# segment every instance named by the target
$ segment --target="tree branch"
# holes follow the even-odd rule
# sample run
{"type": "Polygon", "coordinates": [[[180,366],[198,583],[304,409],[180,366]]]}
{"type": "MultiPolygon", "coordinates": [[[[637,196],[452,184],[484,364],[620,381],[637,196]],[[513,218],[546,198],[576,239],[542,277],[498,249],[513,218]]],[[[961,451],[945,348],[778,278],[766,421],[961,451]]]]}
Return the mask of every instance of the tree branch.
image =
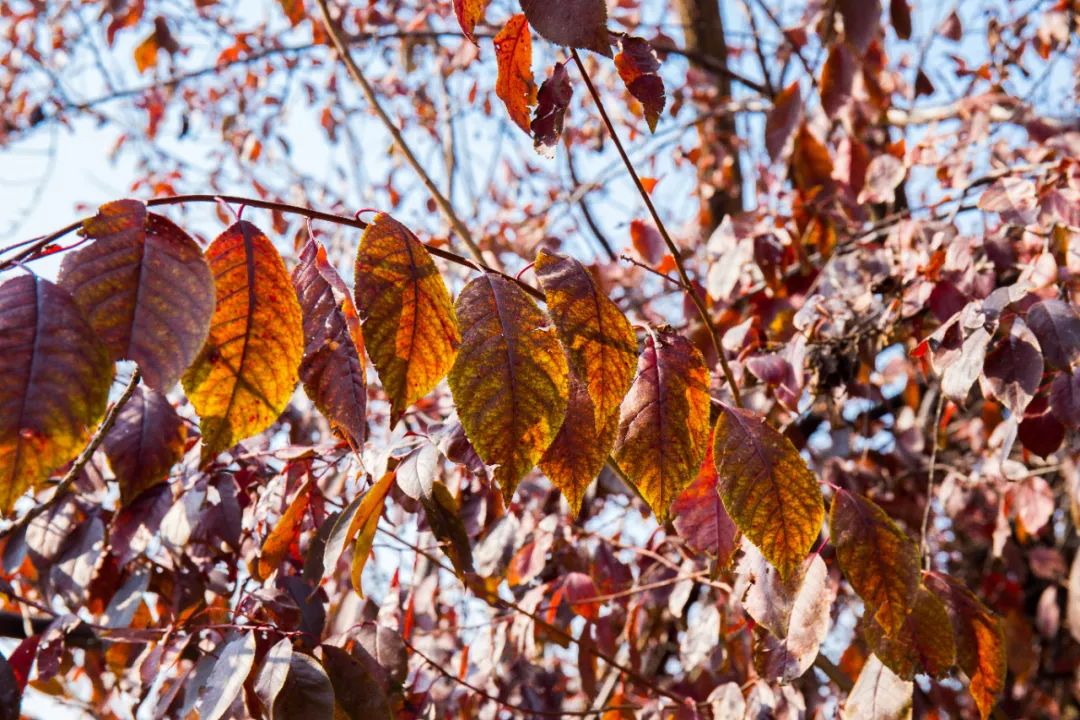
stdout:
{"type": "Polygon", "coordinates": [[[630,175],[674,261],[684,288],[688,288],[687,294],[697,310],[709,335],[719,360],[724,375],[736,405],[742,407],[741,396],[718,336],[703,302],[698,293],[693,290],[693,284],[687,272],[679,249],[674,243],[658,213],[647,191],[643,185],[610,119],[599,95],[576,49],[571,49],[571,54],[596,105],[599,113],[627,170],[630,175]]]}

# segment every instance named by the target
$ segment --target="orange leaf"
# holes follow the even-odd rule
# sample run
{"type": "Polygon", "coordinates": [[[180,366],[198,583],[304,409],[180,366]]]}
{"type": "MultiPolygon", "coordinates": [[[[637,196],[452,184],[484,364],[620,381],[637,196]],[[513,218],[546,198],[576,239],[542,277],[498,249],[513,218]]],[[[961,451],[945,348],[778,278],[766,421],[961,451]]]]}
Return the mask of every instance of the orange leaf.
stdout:
{"type": "Polygon", "coordinates": [[[709,432],[709,374],[700,351],[689,341],[667,326],[658,330],[649,330],[632,387],[622,403],[615,452],[615,459],[660,520],[666,521],[669,505],[695,477],[706,452],[709,432]]]}
{"type": "Polygon", "coordinates": [[[467,38],[475,44],[478,44],[474,36],[475,26],[484,19],[485,12],[490,0],[453,0],[454,10],[463,32],[467,38]]]}
{"type": "Polygon", "coordinates": [[[195,358],[206,339],[214,309],[214,278],[198,245],[185,232],[163,216],[147,212],[144,204],[134,200],[122,200],[103,204],[96,215],[84,222],[83,233],[94,242],[65,257],[57,282],[69,291],[115,359],[131,359],[138,363],[147,385],[163,393],[172,387],[195,358]]]}
{"type": "Polygon", "coordinates": [[[698,552],[709,552],[716,556],[720,567],[728,566],[737,548],[739,533],[722,502],[718,489],[719,480],[713,458],[713,443],[708,443],[705,456],[697,476],[674,501],[671,508],[675,530],[691,548],[698,552]]]}
{"type": "Polygon", "coordinates": [[[296,535],[308,506],[313,482],[309,479],[303,483],[275,526],[262,545],[256,568],[256,579],[265,580],[281,565],[296,535]]]}
{"type": "Polygon", "coordinates": [[[51,472],[76,456],[89,437],[89,430],[103,415],[114,370],[107,352],[66,290],[30,274],[11,278],[0,286],[0,514],[7,514],[18,497],[47,479],[51,472]]]}
{"type": "Polygon", "coordinates": [[[616,68],[625,86],[632,96],[642,104],[646,120],[651,132],[655,132],[655,129],[666,103],[664,84],[658,73],[660,62],[650,43],[642,38],[625,35],[620,38],[620,51],[615,57],[616,68]]]}
{"type": "Polygon", "coordinates": [[[473,280],[462,291],[454,305],[464,332],[461,348],[448,377],[450,388],[465,433],[483,461],[497,466],[494,475],[508,501],[522,476],[534,466],[554,439],[564,420],[568,399],[568,368],[565,354],[544,314],[517,284],[499,275],[486,274],[473,280]]]}
{"type": "Polygon", "coordinates": [[[633,219],[630,228],[631,242],[638,255],[648,264],[654,266],[661,262],[665,253],[665,244],[659,233],[654,226],[639,219],[633,219]]]}
{"type": "Polygon", "coordinates": [[[137,70],[140,74],[144,72],[148,69],[156,65],[159,46],[156,32],[152,32],[146,38],[137,45],[133,52],[133,55],[137,70]]]}
{"type": "Polygon", "coordinates": [[[355,295],[357,308],[363,320],[364,341],[391,403],[391,423],[395,424],[408,407],[433,389],[453,364],[460,337],[457,321],[447,289],[427,250],[409,230],[388,215],[379,212],[364,232],[357,252],[355,272],[355,295]]]}
{"type": "Polygon", "coordinates": [[[722,405],[714,430],[713,453],[719,480],[719,492],[733,521],[746,536],[779,571],[782,577],[789,578],[802,564],[818,536],[824,517],[823,499],[817,480],[788,438],[774,429],[761,417],[749,411],[722,405]]]}
{"type": "Polygon", "coordinates": [[[548,310],[567,354],[571,368],[584,383],[596,407],[596,431],[600,432],[606,425],[606,419],[616,412],[633,380],[637,354],[637,341],[630,323],[617,305],[604,294],[590,271],[576,259],[542,250],[537,257],[534,268],[545,294],[548,310]]]}
{"type": "Polygon", "coordinates": [[[354,589],[363,599],[364,595],[361,582],[362,572],[371,553],[375,533],[384,508],[385,500],[395,478],[395,473],[392,471],[385,474],[364,496],[350,525],[351,534],[358,531],[351,564],[351,578],[354,589]]]}
{"type": "Polygon", "coordinates": [[[122,502],[127,505],[144,490],[166,479],[170,469],[183,456],[187,434],[187,426],[164,395],[140,385],[117,416],[116,422],[104,438],[103,447],[119,485],[122,502]]]}
{"type": "Polygon", "coordinates": [[[306,16],[306,12],[304,0],[279,0],[279,4],[293,27],[297,26],[306,16]]]}
{"type": "Polygon", "coordinates": [[[337,273],[329,266],[324,248],[312,238],[301,252],[299,262],[291,276],[303,314],[305,349],[299,372],[307,394],[327,419],[347,437],[353,447],[362,446],[366,433],[366,377],[362,345],[358,347],[351,327],[356,321],[356,313],[346,288],[341,283],[341,305],[324,273],[337,273]]]}
{"type": "Polygon", "coordinates": [[[494,39],[498,71],[496,86],[496,94],[503,102],[513,121],[526,133],[530,134],[530,107],[536,104],[537,89],[533,78],[531,66],[532,57],[530,28],[524,14],[518,14],[511,17],[494,39]]]}
{"type": "Polygon", "coordinates": [[[926,586],[943,601],[952,624],[956,642],[957,663],[970,680],[969,691],[973,698],[983,720],[989,717],[996,701],[996,697],[1004,690],[1007,670],[1005,636],[1001,621],[965,586],[951,577],[931,572],[925,578],[926,586]]]}
{"type": "Polygon", "coordinates": [[[602,469],[614,444],[618,421],[617,416],[612,412],[605,421],[599,415],[584,383],[573,370],[569,376],[569,398],[565,419],[557,435],[538,463],[540,468],[556,487],[560,489],[570,506],[573,517],[579,515],[586,490],[602,469]]]}
{"type": "Polygon", "coordinates": [[[902,678],[909,680],[917,673],[925,673],[936,678],[944,677],[956,660],[956,650],[953,629],[944,605],[939,598],[920,586],[912,609],[905,619],[902,629],[891,638],[886,634],[881,626],[868,615],[864,616],[863,635],[873,653],[902,678]]]}
{"type": "Polygon", "coordinates": [[[834,497],[830,513],[830,531],[838,562],[849,582],[866,603],[867,611],[889,636],[895,636],[900,630],[915,601],[920,577],[919,556],[916,546],[879,506],[867,499],[840,489],[834,497]]]}
{"type": "Polygon", "coordinates": [[[215,278],[217,302],[208,338],[199,356],[182,377],[183,386],[201,420],[204,463],[238,442],[268,428],[285,408],[298,381],[298,368],[304,348],[301,312],[297,298],[280,255],[268,238],[251,223],[239,221],[223,232],[208,248],[207,257],[215,278]]]}
{"type": "Polygon", "coordinates": [[[793,174],[796,186],[804,192],[829,182],[831,177],[833,166],[828,150],[813,134],[804,121],[796,135],[793,154],[793,174]]]}

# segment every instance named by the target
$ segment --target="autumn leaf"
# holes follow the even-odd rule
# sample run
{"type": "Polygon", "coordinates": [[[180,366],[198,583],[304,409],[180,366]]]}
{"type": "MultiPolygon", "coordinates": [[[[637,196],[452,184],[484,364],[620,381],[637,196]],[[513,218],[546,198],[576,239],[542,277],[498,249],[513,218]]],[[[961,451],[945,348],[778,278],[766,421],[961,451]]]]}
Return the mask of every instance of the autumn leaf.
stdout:
{"type": "Polygon", "coordinates": [[[925,578],[927,588],[943,601],[952,624],[955,638],[957,663],[970,680],[969,691],[973,698],[983,720],[989,717],[998,696],[1004,690],[1007,670],[1005,636],[1001,621],[962,583],[951,577],[931,572],[925,578]]]}
{"type": "Polygon", "coordinates": [[[716,556],[719,566],[724,567],[729,564],[738,546],[739,532],[723,504],[718,489],[719,480],[713,458],[713,442],[708,442],[706,454],[696,478],[674,499],[671,509],[675,530],[694,551],[708,552],[716,556]]]}
{"type": "Polygon", "coordinates": [[[633,219],[630,224],[631,243],[638,255],[648,264],[655,267],[659,265],[664,256],[666,247],[662,237],[653,225],[640,219],[633,219]]]}
{"type": "Polygon", "coordinates": [[[348,319],[357,317],[357,312],[348,293],[342,293],[340,302],[331,284],[323,275],[334,270],[327,261],[325,249],[312,238],[305,246],[291,277],[302,311],[305,352],[298,373],[308,395],[327,419],[345,435],[353,447],[362,447],[366,434],[366,372],[362,342],[348,319]]]}
{"type": "Polygon", "coordinates": [[[1043,374],[1043,356],[1036,336],[1018,316],[1013,321],[1008,335],[1000,340],[985,357],[981,378],[988,395],[995,397],[1015,415],[1020,418],[1037,391],[1043,374]]]}
{"type": "Polygon", "coordinates": [[[214,308],[214,278],[197,244],[181,229],[161,215],[146,212],[144,203],[133,200],[119,200],[102,205],[97,214],[83,223],[83,233],[93,241],[87,246],[65,256],[58,281],[73,297],[114,359],[131,359],[138,363],[146,385],[163,392],[174,386],[206,340],[214,308]]]}
{"type": "Polygon", "coordinates": [[[105,437],[103,447],[118,483],[122,502],[128,504],[147,488],[167,479],[171,467],[183,456],[187,434],[187,426],[165,396],[158,392],[140,385],[118,414],[115,423],[105,437]]]}
{"type": "Polygon", "coordinates": [[[517,14],[510,18],[494,39],[498,72],[496,83],[496,94],[503,102],[512,120],[526,133],[530,133],[529,108],[536,104],[537,92],[531,69],[532,57],[531,39],[528,23],[524,14],[517,14]]]}
{"type": "Polygon", "coordinates": [[[295,27],[306,18],[306,10],[304,0],[279,0],[279,4],[289,21],[291,26],[295,27]]]}
{"type": "Polygon", "coordinates": [[[107,352],[69,294],[61,288],[32,274],[12,278],[0,285],[0,516],[10,512],[14,503],[27,489],[37,487],[56,469],[75,457],[85,444],[92,428],[103,415],[114,370],[107,352]]]}
{"type": "Polygon", "coordinates": [[[773,101],[773,105],[766,115],[765,130],[765,145],[770,159],[775,162],[779,157],[799,120],[802,113],[802,105],[799,84],[796,80],[777,94],[773,101]]]}
{"type": "Polygon", "coordinates": [[[838,42],[830,48],[826,61],[822,68],[820,83],[820,92],[822,107],[828,117],[833,118],[850,98],[855,74],[856,61],[846,43],[838,42]]]}
{"type": "Polygon", "coordinates": [[[843,707],[841,714],[842,720],[902,720],[911,718],[914,686],[913,682],[904,680],[896,675],[875,656],[871,655],[863,666],[858,678],[843,707]]]}
{"type": "Polygon", "coordinates": [[[714,428],[713,454],[719,481],[719,492],[725,507],[738,528],[787,579],[803,562],[817,538],[824,518],[824,505],[817,479],[788,439],[770,426],[765,419],[749,411],[722,405],[714,428]]]}
{"type": "Polygon", "coordinates": [[[298,381],[298,368],[303,352],[303,329],[299,304],[280,255],[266,236],[251,223],[239,221],[223,232],[208,248],[207,257],[215,278],[217,302],[208,339],[198,357],[182,378],[183,386],[201,420],[200,427],[203,437],[202,457],[205,462],[242,440],[268,428],[285,408],[298,381]]]}
{"type": "Polygon", "coordinates": [[[905,619],[914,606],[919,585],[919,555],[916,546],[879,506],[867,499],[840,489],[834,496],[830,513],[830,540],[836,549],[837,560],[847,579],[866,604],[866,611],[882,628],[892,638],[902,629],[905,619]]]}
{"type": "Polygon", "coordinates": [[[611,56],[609,34],[606,27],[607,15],[607,0],[562,0],[558,3],[547,0],[520,0],[521,7],[530,24],[543,38],[557,45],[591,50],[607,57],[611,56]]]}
{"type": "Polygon", "coordinates": [[[830,182],[833,169],[833,163],[828,150],[813,134],[804,120],[795,136],[792,160],[792,176],[797,187],[804,192],[810,192],[815,188],[830,182]]]}
{"type": "Polygon", "coordinates": [[[280,567],[296,537],[297,532],[308,508],[313,483],[309,478],[301,486],[262,545],[254,575],[257,580],[265,580],[280,567]]]}
{"type": "Polygon", "coordinates": [[[649,330],[631,389],[622,403],[614,458],[662,523],[667,519],[669,505],[696,476],[705,455],[709,432],[709,375],[700,351],[688,340],[669,327],[649,330]]]}
{"type": "Polygon", "coordinates": [[[543,312],[515,283],[501,276],[488,273],[471,281],[457,298],[455,309],[465,331],[459,353],[449,374],[448,380],[461,423],[469,440],[485,463],[497,466],[493,474],[508,501],[521,478],[537,462],[554,439],[564,420],[568,399],[568,365],[563,349],[543,312]]]}
{"type": "Polygon", "coordinates": [[[606,425],[606,419],[616,412],[633,381],[637,355],[637,341],[630,323],[620,309],[601,289],[590,271],[576,259],[541,250],[533,267],[544,291],[549,313],[568,356],[571,368],[584,383],[596,407],[596,432],[600,433],[606,425]]]}
{"type": "Polygon", "coordinates": [[[588,488],[604,466],[615,441],[619,418],[613,413],[608,416],[606,421],[601,418],[584,382],[579,379],[575,371],[571,371],[569,377],[569,396],[565,419],[555,438],[539,461],[540,468],[565,497],[574,516],[580,514],[583,499],[588,488]],[[598,429],[597,422],[603,423],[598,429]]]}
{"type": "Polygon", "coordinates": [[[219,720],[227,716],[233,703],[243,690],[248,675],[254,664],[256,645],[255,633],[249,630],[242,633],[234,633],[216,648],[216,657],[206,679],[212,677],[213,681],[206,684],[205,692],[199,696],[197,708],[199,720],[219,720]]]}
{"type": "Polygon", "coordinates": [[[562,134],[565,115],[572,97],[573,91],[564,63],[556,63],[553,67],[551,76],[542,83],[537,96],[538,102],[530,127],[534,142],[534,148],[543,156],[550,158],[555,156],[555,148],[562,134]]]}
{"type": "Polygon", "coordinates": [[[477,44],[474,33],[476,25],[483,20],[488,5],[491,0],[453,0],[454,11],[464,35],[475,44],[477,44]]]}
{"type": "Polygon", "coordinates": [[[372,673],[353,653],[341,648],[325,644],[320,647],[323,657],[324,667],[333,685],[336,708],[334,716],[354,720],[390,720],[394,717],[384,690],[384,685],[375,678],[372,673]]]}
{"type": "Polygon", "coordinates": [[[911,611],[904,620],[902,629],[893,637],[889,637],[878,623],[868,615],[864,617],[863,636],[872,652],[897,675],[906,680],[912,679],[916,673],[924,673],[936,678],[944,677],[956,661],[956,650],[953,637],[953,629],[944,605],[938,597],[921,586],[918,591],[911,611]]]}
{"type": "Polygon", "coordinates": [[[843,19],[845,37],[860,54],[866,52],[878,29],[882,12],[880,0],[839,0],[838,8],[843,19]]]}
{"type": "Polygon", "coordinates": [[[460,338],[457,320],[445,285],[427,250],[409,230],[385,213],[378,213],[364,232],[356,256],[355,279],[356,307],[362,319],[364,342],[391,403],[391,425],[396,424],[407,408],[432,390],[452,366],[460,338]]]}
{"type": "Polygon", "coordinates": [[[136,47],[133,52],[136,68],[140,74],[156,65],[159,50],[164,50],[171,55],[175,54],[180,48],[172,34],[164,17],[159,16],[154,19],[154,30],[142,41],[136,47]]]}
{"type": "Polygon", "coordinates": [[[351,578],[354,589],[363,599],[364,595],[361,580],[363,571],[371,552],[379,520],[381,518],[387,495],[394,482],[395,475],[392,471],[384,475],[364,496],[349,527],[355,528],[356,536],[351,565],[351,578]]]}
{"type": "Polygon", "coordinates": [[[1039,301],[1029,308],[1026,315],[1027,325],[1036,337],[1046,360],[1058,368],[1067,369],[1080,358],[1080,315],[1072,305],[1057,299],[1039,301]]]}
{"type": "Polygon", "coordinates": [[[643,38],[625,35],[619,38],[620,51],[615,57],[616,68],[628,92],[642,104],[649,129],[654,132],[666,103],[664,84],[658,73],[660,62],[650,43],[643,38]]]}

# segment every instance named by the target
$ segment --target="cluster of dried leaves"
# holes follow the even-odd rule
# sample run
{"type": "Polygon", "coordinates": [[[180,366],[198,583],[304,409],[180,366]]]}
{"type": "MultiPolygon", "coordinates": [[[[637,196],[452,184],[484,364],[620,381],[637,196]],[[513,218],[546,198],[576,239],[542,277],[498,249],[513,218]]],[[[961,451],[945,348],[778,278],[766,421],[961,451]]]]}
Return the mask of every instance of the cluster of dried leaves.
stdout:
{"type": "MultiPolygon", "coordinates": [[[[813,5],[791,24],[766,3],[746,3],[750,21],[776,25],[772,53],[756,30],[745,49],[759,60],[758,80],[704,43],[682,49],[663,33],[644,39],[637,2],[525,0],[496,27],[486,0],[455,0],[421,12],[378,1],[363,9],[281,3],[287,27],[310,30],[309,50],[337,46],[357,82],[347,44],[377,28],[418,44],[427,22],[456,19],[464,36],[451,52],[434,43],[433,60],[465,71],[490,39],[494,67],[476,74],[464,104],[476,106],[479,82],[506,107],[483,110],[524,130],[541,157],[567,156],[573,192],[526,194],[532,154],[511,172],[522,191],[492,186],[489,224],[470,224],[480,245],[470,260],[448,247],[474,238],[412,230],[382,211],[367,221],[301,207],[256,181],[245,212],[270,209],[268,232],[239,217],[207,244],[150,207],[214,201],[215,193],[173,196],[186,173],[157,164],[133,187],[162,197],[109,202],[79,224],[3,251],[0,305],[0,512],[5,518],[0,593],[22,640],[0,659],[0,720],[15,718],[28,687],[102,716],[328,718],[563,716],[698,718],[974,716],[1063,716],[1080,693],[1080,478],[1075,441],[1080,421],[1080,130],[1010,90],[1011,71],[1068,55],[1080,9],[1062,1],[1034,18],[992,16],[984,64],[941,69],[897,64],[886,49],[913,36],[907,1],[813,5]],[[630,265],[621,265],[576,176],[572,155],[611,140],[652,217],[625,219],[630,265]],[[674,162],[639,176],[602,97],[614,91],[629,99],[624,124],[661,135],[667,114],[698,113],[678,134],[674,162]],[[699,243],[672,240],[660,212],[681,169],[691,175],[699,243]],[[576,205],[609,262],[584,263],[550,208],[576,205]],[[765,120],[741,138],[714,115],[735,111],[730,82],[754,89],[765,120]],[[938,107],[911,106],[946,76],[967,82],[967,95],[938,107]],[[533,33],[561,51],[539,89],[533,79],[533,33]],[[718,217],[714,194],[740,198],[752,187],[757,209],[718,217]],[[660,59],[682,53],[692,64],[677,88],[660,59]],[[62,251],[55,283],[28,264],[62,251]],[[320,239],[309,221],[334,222],[339,234],[320,239]],[[990,170],[975,171],[978,145],[988,145],[990,170]],[[996,138],[998,124],[1023,134],[1023,142],[996,138]],[[761,174],[743,183],[744,154],[761,174]],[[123,394],[110,393],[117,374],[129,373],[123,394]]],[[[152,139],[177,105],[220,125],[239,161],[256,166],[277,130],[236,114],[226,123],[215,82],[180,98],[174,88],[204,75],[183,71],[140,92],[152,139]]],[[[149,3],[105,7],[107,43],[138,27],[151,30],[133,49],[136,73],[155,72],[188,51],[180,20],[147,12],[149,3]]],[[[260,63],[290,52],[269,31],[233,32],[236,19],[207,1],[195,13],[230,32],[214,73],[242,67],[236,98],[259,98],[260,63]]],[[[94,103],[35,102],[17,67],[7,76],[0,142],[94,103]]],[[[455,226],[454,148],[449,146],[447,198],[421,167],[418,186],[455,226]]],[[[334,74],[321,121],[330,141],[351,130],[334,74]]],[[[389,79],[415,100],[417,126],[434,128],[427,88],[389,79]]],[[[17,13],[6,42],[21,48],[39,13],[17,13]]],[[[681,17],[701,18],[710,0],[680,0],[681,17]]],[[[955,12],[936,34],[953,42],[964,35],[955,12]]],[[[387,178],[385,202],[410,207],[387,178]]]]}

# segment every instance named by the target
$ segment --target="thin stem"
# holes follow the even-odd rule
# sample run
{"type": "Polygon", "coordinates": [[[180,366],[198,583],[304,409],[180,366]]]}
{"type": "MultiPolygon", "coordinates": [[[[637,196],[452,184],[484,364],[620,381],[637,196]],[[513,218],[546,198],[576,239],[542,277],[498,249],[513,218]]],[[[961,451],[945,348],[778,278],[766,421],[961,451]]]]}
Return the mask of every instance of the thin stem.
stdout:
{"type": "Polygon", "coordinates": [[[926,498],[921,526],[920,539],[920,552],[923,558],[924,566],[928,572],[931,568],[931,557],[927,541],[927,537],[934,485],[938,447],[938,436],[944,401],[944,393],[940,393],[937,402],[934,424],[932,430],[932,447],[928,471],[926,498]]]}
{"type": "Polygon", "coordinates": [[[571,49],[571,54],[596,105],[599,113],[627,170],[630,175],[674,261],[685,290],[698,312],[709,335],[719,360],[724,375],[736,405],[742,407],[741,396],[717,334],[704,303],[697,292],[693,291],[693,285],[681,257],[680,251],[673,241],[659,215],[647,191],[641,181],[608,115],[601,98],[590,78],[589,74],[576,49],[571,49]]]}
{"type": "Polygon", "coordinates": [[[484,261],[482,253],[469,230],[457,215],[449,201],[441,192],[413,153],[393,119],[389,116],[380,103],[373,87],[361,69],[352,58],[346,40],[333,20],[326,0],[316,0],[322,16],[324,26],[347,70],[359,87],[392,139],[394,144],[415,172],[448,222],[466,245],[476,260],[480,262],[484,261]]]}
{"type": "Polygon", "coordinates": [[[133,372],[122,394],[108,410],[91,439],[78,456],[62,479],[58,483],[51,499],[36,506],[26,513],[19,521],[19,526],[25,527],[55,502],[69,491],[108,433],[115,423],[120,412],[133,395],[142,376],[137,367],[133,372]]]}
{"type": "MultiPolygon", "coordinates": [[[[368,223],[353,217],[343,216],[289,204],[231,195],[201,194],[192,194],[150,199],[145,204],[150,207],[194,203],[216,203],[220,200],[324,221],[339,225],[363,229],[368,228],[368,223]]],[[[483,262],[471,260],[455,252],[425,243],[425,247],[431,254],[448,261],[477,271],[495,273],[516,283],[526,292],[537,299],[544,300],[545,296],[541,291],[522,281],[517,281],[511,276],[494,269],[483,262]]],[[[17,255],[0,262],[0,272],[16,266],[25,260],[30,259],[43,248],[68,234],[74,232],[83,226],[85,219],[80,219],[48,235],[20,244],[27,246],[17,255]]]]}

